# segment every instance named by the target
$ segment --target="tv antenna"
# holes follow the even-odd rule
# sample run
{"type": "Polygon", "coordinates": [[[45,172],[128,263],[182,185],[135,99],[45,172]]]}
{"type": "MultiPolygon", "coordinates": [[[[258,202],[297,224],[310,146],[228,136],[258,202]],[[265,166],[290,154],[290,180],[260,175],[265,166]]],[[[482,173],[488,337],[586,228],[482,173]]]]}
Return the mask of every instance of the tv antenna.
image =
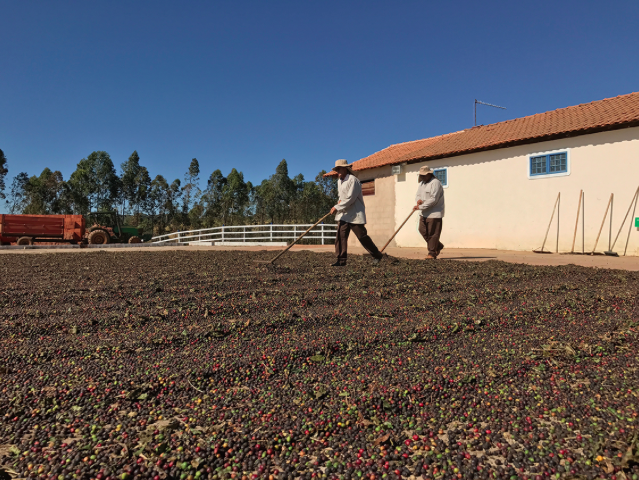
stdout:
{"type": "Polygon", "coordinates": [[[474,126],[477,126],[476,117],[477,108],[477,104],[480,104],[496,108],[503,109],[505,110],[507,108],[496,105],[480,101],[476,99],[475,98],[474,105],[474,126]]]}

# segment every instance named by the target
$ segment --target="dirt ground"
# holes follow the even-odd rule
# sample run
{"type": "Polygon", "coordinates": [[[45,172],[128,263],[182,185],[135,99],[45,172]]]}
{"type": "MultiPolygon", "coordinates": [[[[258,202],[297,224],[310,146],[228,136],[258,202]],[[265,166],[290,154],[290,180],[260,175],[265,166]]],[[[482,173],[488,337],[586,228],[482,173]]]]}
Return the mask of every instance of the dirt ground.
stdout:
{"type": "MultiPolygon", "coordinates": [[[[602,255],[540,254],[530,252],[487,249],[445,249],[438,259],[442,260],[479,261],[497,260],[510,263],[545,266],[575,265],[588,267],[639,271],[639,256],[625,256],[614,257],[602,255]]],[[[234,247],[168,246],[166,247],[117,248],[107,249],[114,252],[149,251],[168,251],[177,249],[187,251],[280,251],[282,247],[234,247]]],[[[413,259],[424,259],[427,254],[427,250],[420,248],[395,248],[387,248],[386,253],[396,258],[413,259]]],[[[50,249],[0,250],[0,254],[34,254],[59,252],[74,253],[83,253],[96,251],[91,249],[50,249]]],[[[298,251],[333,252],[333,245],[318,246],[302,245],[291,248],[291,252],[298,251]]],[[[359,247],[349,248],[349,252],[358,255],[366,254],[363,248],[359,247]]],[[[280,262],[285,262],[285,255],[280,262]]]]}
{"type": "Polygon", "coordinates": [[[534,266],[495,261],[489,253],[446,253],[466,260],[427,261],[390,258],[376,267],[365,256],[353,255],[346,268],[332,268],[330,248],[295,251],[273,267],[253,262],[271,258],[276,252],[175,248],[58,250],[53,253],[3,255],[0,270],[9,281],[0,284],[0,480],[12,477],[48,480],[241,480],[478,479],[634,479],[639,473],[637,398],[639,394],[639,274],[631,271],[563,266],[534,266]]]}

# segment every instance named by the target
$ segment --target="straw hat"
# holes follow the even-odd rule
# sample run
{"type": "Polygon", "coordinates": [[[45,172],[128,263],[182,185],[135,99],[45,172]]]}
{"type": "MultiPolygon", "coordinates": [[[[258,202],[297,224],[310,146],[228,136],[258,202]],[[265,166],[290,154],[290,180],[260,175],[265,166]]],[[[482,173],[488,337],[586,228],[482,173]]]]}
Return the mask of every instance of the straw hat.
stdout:
{"type": "Polygon", "coordinates": [[[429,168],[431,167],[426,166],[422,166],[419,171],[419,175],[422,176],[433,173],[433,170],[429,168]]]}
{"type": "Polygon", "coordinates": [[[342,167],[342,168],[346,168],[351,175],[355,175],[354,174],[352,167],[346,160],[342,159],[335,161],[335,166],[332,170],[337,172],[337,168],[342,167]]]}
{"type": "Polygon", "coordinates": [[[345,160],[337,160],[335,161],[335,165],[332,170],[336,173],[338,168],[345,168],[351,175],[355,175],[355,172],[353,172],[352,165],[350,164],[345,160]]]}

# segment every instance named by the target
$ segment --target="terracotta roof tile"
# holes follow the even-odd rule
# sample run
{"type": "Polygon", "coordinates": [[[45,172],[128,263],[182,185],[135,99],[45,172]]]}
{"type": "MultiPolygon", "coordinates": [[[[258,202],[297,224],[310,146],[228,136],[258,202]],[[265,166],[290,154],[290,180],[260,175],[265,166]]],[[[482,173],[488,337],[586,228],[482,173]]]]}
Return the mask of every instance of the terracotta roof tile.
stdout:
{"type": "Polygon", "coordinates": [[[353,169],[357,171],[388,165],[414,161],[448,157],[484,150],[503,148],[519,144],[534,143],[555,138],[580,135],[635,125],[639,125],[639,91],[630,94],[565,108],[493,124],[475,127],[455,133],[393,145],[353,163],[353,169]]]}
{"type": "Polygon", "coordinates": [[[354,163],[354,170],[362,170],[388,164],[395,163],[397,158],[402,158],[416,153],[417,152],[430,147],[445,137],[456,134],[453,133],[440,136],[392,145],[382,150],[360,160],[354,163]]]}

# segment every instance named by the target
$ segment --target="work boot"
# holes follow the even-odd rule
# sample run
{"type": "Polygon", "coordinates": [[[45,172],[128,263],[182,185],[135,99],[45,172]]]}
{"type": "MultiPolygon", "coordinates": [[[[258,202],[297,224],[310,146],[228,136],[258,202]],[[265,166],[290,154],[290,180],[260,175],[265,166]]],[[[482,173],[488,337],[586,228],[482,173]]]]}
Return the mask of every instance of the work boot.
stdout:
{"type": "Polygon", "coordinates": [[[339,262],[339,261],[332,264],[330,265],[333,267],[343,267],[347,265],[339,262]]]}

